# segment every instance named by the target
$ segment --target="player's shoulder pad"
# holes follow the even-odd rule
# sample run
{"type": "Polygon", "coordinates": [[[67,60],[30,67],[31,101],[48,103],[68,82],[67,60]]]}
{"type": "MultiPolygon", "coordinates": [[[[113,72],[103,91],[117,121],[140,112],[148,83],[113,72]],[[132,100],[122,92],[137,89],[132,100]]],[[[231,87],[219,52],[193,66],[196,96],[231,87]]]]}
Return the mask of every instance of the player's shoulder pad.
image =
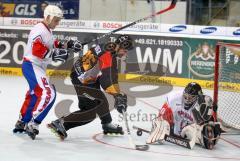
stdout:
{"type": "Polygon", "coordinates": [[[45,25],[43,23],[39,23],[34,26],[33,27],[31,30],[34,35],[36,35],[40,34],[41,35],[49,33],[49,32],[44,29],[46,28],[45,25]]]}
{"type": "Polygon", "coordinates": [[[104,53],[105,49],[104,51],[104,45],[103,44],[99,44],[99,45],[94,46],[96,47],[91,48],[91,50],[95,55],[100,56],[104,53]]]}

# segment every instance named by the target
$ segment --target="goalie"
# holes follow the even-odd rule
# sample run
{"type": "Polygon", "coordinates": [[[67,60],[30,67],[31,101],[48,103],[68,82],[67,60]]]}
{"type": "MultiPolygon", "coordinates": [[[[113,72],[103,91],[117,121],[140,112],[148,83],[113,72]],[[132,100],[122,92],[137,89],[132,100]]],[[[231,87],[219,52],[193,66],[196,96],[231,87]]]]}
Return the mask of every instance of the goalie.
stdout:
{"type": "Polygon", "coordinates": [[[164,104],[159,112],[159,116],[153,121],[152,129],[150,135],[147,140],[147,144],[152,144],[158,142],[162,143],[164,141],[165,135],[170,135],[180,137],[178,138],[189,140],[189,144],[193,147],[196,143],[207,149],[213,149],[217,142],[219,138],[221,133],[220,125],[217,121],[216,123],[212,113],[217,111],[217,107],[213,103],[211,97],[203,94],[201,87],[199,84],[192,82],[187,85],[183,91],[171,93],[167,96],[167,100],[164,104]]]}

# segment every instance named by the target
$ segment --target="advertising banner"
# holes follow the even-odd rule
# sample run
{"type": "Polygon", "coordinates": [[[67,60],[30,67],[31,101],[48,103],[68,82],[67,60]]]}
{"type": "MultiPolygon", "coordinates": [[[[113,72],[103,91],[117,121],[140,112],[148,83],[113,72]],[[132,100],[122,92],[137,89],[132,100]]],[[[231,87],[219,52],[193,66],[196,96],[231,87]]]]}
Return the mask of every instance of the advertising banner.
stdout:
{"type": "Polygon", "coordinates": [[[227,32],[227,28],[226,27],[214,26],[195,26],[194,29],[194,34],[199,35],[207,35],[218,36],[222,36],[226,35],[227,32]]]}
{"type": "Polygon", "coordinates": [[[232,27],[228,27],[227,30],[227,36],[229,36],[240,37],[240,28],[232,27]]]}
{"type": "MultiPolygon", "coordinates": [[[[152,76],[159,76],[196,79],[209,80],[213,80],[214,70],[215,48],[216,43],[220,40],[203,39],[180,37],[149,36],[145,35],[132,35],[132,37],[135,41],[135,48],[130,51],[126,59],[118,61],[120,65],[119,72],[120,73],[142,74],[152,76]]],[[[24,30],[0,29],[0,61],[1,67],[15,67],[19,68],[21,66],[23,54],[25,52],[29,30],[24,30]]],[[[85,42],[95,38],[101,34],[97,33],[73,32],[54,31],[55,38],[60,40],[77,39],[83,42],[85,42]]],[[[50,69],[67,70],[71,69],[71,63],[70,66],[62,65],[58,62],[49,66],[50,69]]],[[[102,39],[95,43],[101,43],[110,40],[114,40],[117,35],[114,35],[107,38],[102,39]]],[[[94,44],[94,43],[84,46],[83,53],[94,44]]],[[[235,59],[235,65],[239,67],[239,62],[235,59]]],[[[79,53],[76,53],[71,56],[76,55],[79,53]]]]}
{"type": "Polygon", "coordinates": [[[64,0],[60,1],[54,0],[28,0],[23,1],[17,0],[3,0],[2,2],[1,0],[0,7],[1,11],[0,13],[0,17],[16,17],[35,18],[42,18],[43,16],[43,11],[48,4],[51,4],[59,6],[63,10],[65,19],[79,19],[79,0],[64,0]]]}
{"type": "Polygon", "coordinates": [[[161,32],[171,33],[178,34],[178,33],[181,34],[192,34],[194,30],[194,26],[190,25],[181,25],[167,24],[163,24],[165,25],[161,25],[161,32]]]}
{"type": "MultiPolygon", "coordinates": [[[[190,37],[206,39],[213,39],[234,40],[239,40],[240,32],[240,27],[231,27],[209,26],[188,25],[178,24],[171,24],[149,23],[139,23],[132,26],[126,28],[121,31],[124,32],[130,32],[134,34],[146,35],[158,35],[174,37],[190,37]]],[[[89,30],[87,29],[96,30],[101,30],[106,32],[120,28],[130,23],[131,22],[126,22],[104,21],[92,21],[80,20],[64,19],[60,21],[58,28],[66,29],[65,31],[68,29],[84,29],[89,30]]],[[[29,27],[33,26],[42,21],[42,18],[38,18],[30,17],[32,18],[24,17],[0,17],[0,26],[10,26],[29,27]]],[[[0,5],[1,7],[1,2],[0,5]]]]}
{"type": "MultiPolygon", "coordinates": [[[[2,25],[7,26],[11,26],[28,27],[32,27],[43,20],[42,18],[20,18],[4,17],[0,17],[0,25],[2,22],[2,25]]],[[[73,20],[64,19],[60,21],[58,28],[62,28],[67,29],[71,28],[78,29],[89,29],[94,28],[93,22],[89,21],[73,20]]]]}

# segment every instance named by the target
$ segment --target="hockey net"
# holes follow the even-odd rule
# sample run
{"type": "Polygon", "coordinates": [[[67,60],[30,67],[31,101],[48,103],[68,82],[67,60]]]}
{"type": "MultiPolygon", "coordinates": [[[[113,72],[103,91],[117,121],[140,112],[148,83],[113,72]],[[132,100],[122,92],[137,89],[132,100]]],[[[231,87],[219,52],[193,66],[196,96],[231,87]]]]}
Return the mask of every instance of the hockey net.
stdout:
{"type": "Polygon", "coordinates": [[[240,130],[240,44],[223,43],[219,42],[216,47],[215,63],[214,86],[214,101],[218,106],[217,116],[218,120],[220,120],[224,126],[229,128],[234,129],[240,130]]]}

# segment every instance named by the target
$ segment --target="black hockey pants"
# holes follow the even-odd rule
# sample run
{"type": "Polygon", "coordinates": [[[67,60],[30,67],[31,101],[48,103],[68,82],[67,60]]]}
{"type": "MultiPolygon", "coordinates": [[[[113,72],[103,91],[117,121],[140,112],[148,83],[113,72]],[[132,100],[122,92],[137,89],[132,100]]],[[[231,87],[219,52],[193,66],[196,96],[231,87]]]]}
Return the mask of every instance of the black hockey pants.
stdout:
{"type": "Polygon", "coordinates": [[[92,121],[96,118],[97,114],[99,116],[101,120],[101,124],[104,124],[109,123],[113,120],[110,114],[109,105],[107,99],[104,94],[100,89],[100,84],[97,80],[95,84],[88,85],[84,85],[79,81],[75,72],[72,72],[70,76],[71,78],[72,84],[73,84],[78,97],[79,103],[78,105],[80,110],[74,112],[65,117],[64,118],[64,126],[66,130],[68,130],[75,127],[84,125],[92,121]]]}

